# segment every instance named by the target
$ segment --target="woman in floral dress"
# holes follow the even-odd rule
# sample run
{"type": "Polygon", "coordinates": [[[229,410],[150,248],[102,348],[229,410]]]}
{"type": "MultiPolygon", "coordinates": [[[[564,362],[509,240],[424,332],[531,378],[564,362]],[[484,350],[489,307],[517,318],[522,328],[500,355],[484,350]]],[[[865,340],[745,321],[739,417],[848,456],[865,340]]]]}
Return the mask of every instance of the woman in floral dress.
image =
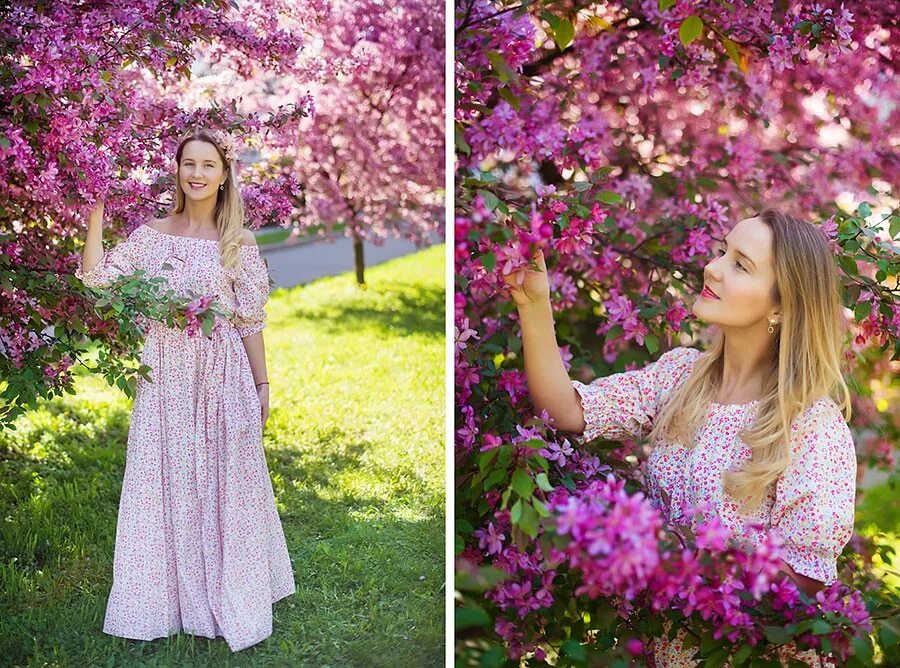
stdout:
{"type": "Polygon", "coordinates": [[[231,316],[226,326],[215,326],[209,338],[148,320],[141,361],[150,367],[151,382],[139,379],[133,406],[116,534],[113,579],[103,629],[107,634],[146,641],[182,631],[211,638],[223,636],[233,652],[255,644],[272,634],[272,603],[295,592],[294,577],[263,450],[262,432],[268,413],[269,394],[263,339],[269,286],[267,267],[252,234],[243,228],[243,210],[237,185],[233,145],[222,134],[199,131],[184,138],[177,150],[176,203],[169,217],[139,225],[125,241],[104,252],[102,246],[102,201],[92,215],[85,246],[76,274],[88,287],[110,287],[117,278],[143,269],[146,278],[162,275],[176,295],[212,295],[231,316]]]}
{"type": "MultiPolygon", "coordinates": [[[[779,532],[784,540],[782,568],[809,596],[837,580],[836,562],[853,531],[856,486],[856,452],[847,422],[850,416],[849,392],[840,370],[843,334],[838,276],[824,236],[816,227],[769,209],[736,224],[704,271],[705,286],[693,305],[694,315],[717,328],[715,338],[706,352],[678,346],[643,368],[600,378],[588,384],[569,379],[556,343],[543,255],[537,252],[538,272],[528,270],[507,278],[521,318],[527,383],[536,411],[547,410],[558,428],[577,434],[577,441],[646,437],[652,445],[646,469],[649,497],[671,523],[694,526],[695,518],[682,516],[682,508],[710,504],[735,538],[752,547],[766,535],[752,527],[755,521],[779,532]]],[[[665,635],[652,640],[652,659],[659,668],[685,668],[699,665],[684,646],[685,632],[681,629],[673,641],[665,635]]],[[[779,649],[781,659],[797,658],[811,666],[822,665],[815,652],[788,645],[779,649]]]]}

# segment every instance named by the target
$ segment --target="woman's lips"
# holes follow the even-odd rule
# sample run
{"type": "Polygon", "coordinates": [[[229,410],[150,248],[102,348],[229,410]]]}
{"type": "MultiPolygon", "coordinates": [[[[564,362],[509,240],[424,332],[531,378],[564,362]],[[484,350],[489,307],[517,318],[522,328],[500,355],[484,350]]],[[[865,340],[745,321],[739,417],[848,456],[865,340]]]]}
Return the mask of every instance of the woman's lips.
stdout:
{"type": "Polygon", "coordinates": [[[710,290],[705,285],[702,291],[701,290],[700,296],[709,299],[720,299],[710,290]]]}

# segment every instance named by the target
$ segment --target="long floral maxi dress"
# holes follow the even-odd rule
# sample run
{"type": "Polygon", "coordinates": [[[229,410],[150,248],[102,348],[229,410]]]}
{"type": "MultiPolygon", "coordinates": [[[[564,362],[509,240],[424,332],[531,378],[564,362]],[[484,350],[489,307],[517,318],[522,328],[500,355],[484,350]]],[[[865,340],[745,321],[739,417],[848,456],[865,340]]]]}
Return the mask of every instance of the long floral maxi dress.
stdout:
{"type": "MultiPolygon", "coordinates": [[[[744,404],[710,404],[708,424],[699,432],[693,450],[678,442],[653,442],[646,467],[649,500],[669,521],[681,524],[680,508],[710,503],[732,535],[748,545],[758,545],[768,528],[777,527],[784,539],[784,560],[798,573],[831,585],[837,578],[836,561],[853,532],[856,488],[856,454],[851,432],[836,403],[824,397],[802,412],[792,424],[792,462],[774,485],[770,485],[758,512],[750,516],[739,516],[737,503],[723,490],[722,473],[751,457],[751,449],[737,436],[742,427],[753,425],[757,400],[744,404]],[[762,531],[748,525],[751,521],[762,522],[762,531]]],[[[586,428],[575,440],[584,443],[598,437],[613,440],[647,435],[668,395],[688,378],[701,352],[689,347],[676,347],[641,369],[601,377],[588,384],[572,379],[584,409],[586,428]]],[[[658,668],[692,668],[701,664],[691,658],[695,650],[683,647],[686,632],[682,629],[671,642],[666,635],[671,627],[666,619],[664,635],[651,641],[653,657],[658,668]]],[[[813,666],[822,665],[813,650],[800,651],[793,643],[779,649],[782,658],[793,657],[813,666]]]]}
{"type": "Polygon", "coordinates": [[[128,436],[124,478],[118,514],[113,579],[103,629],[106,634],[147,641],[181,631],[211,638],[223,636],[233,652],[260,642],[272,633],[272,603],[295,592],[294,576],[263,450],[261,408],[242,338],[264,329],[269,286],[267,266],[256,245],[240,245],[240,267],[226,270],[220,265],[218,241],[167,234],[141,224],[121,243],[107,251],[93,269],[86,273],[80,260],[75,273],[88,287],[107,287],[118,277],[142,268],[147,276],[166,276],[168,287],[180,294],[212,295],[235,314],[228,327],[215,327],[210,338],[147,320],[141,361],[150,367],[152,382],[138,380],[128,436]]]}

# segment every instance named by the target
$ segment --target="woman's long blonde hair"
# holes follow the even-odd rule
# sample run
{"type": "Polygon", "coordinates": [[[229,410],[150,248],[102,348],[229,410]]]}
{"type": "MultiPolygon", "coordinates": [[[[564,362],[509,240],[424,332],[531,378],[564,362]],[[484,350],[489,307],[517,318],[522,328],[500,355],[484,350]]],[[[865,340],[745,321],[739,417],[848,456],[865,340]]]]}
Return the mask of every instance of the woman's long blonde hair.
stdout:
{"type": "MultiPolygon", "coordinates": [[[[766,488],[779,478],[791,460],[791,426],[795,417],[823,397],[831,397],[842,410],[846,421],[851,417],[850,393],[841,372],[842,346],[844,337],[839,275],[825,237],[817,227],[775,210],[767,209],[757,216],[772,229],[775,281],[772,300],[781,307],[781,323],[774,328],[772,351],[753,427],[743,429],[739,435],[751,450],[751,457],[735,470],[723,474],[724,491],[740,503],[747,514],[755,514],[764,497],[766,488]]],[[[650,432],[651,443],[664,434],[692,448],[695,434],[703,426],[722,379],[724,352],[724,336],[720,331],[706,352],[697,358],[692,375],[672,393],[650,432]]]]}
{"type": "Polygon", "coordinates": [[[175,202],[169,214],[181,214],[185,208],[185,195],[180,180],[180,165],[184,147],[189,141],[196,140],[212,144],[216,149],[225,167],[227,177],[223,190],[217,190],[217,199],[214,212],[215,223],[219,234],[219,247],[221,265],[227,269],[236,269],[239,265],[239,250],[244,222],[244,208],[238,185],[236,166],[228,159],[225,152],[218,142],[214,132],[204,129],[198,129],[183,137],[176,151],[177,170],[176,175],[175,202]]]}

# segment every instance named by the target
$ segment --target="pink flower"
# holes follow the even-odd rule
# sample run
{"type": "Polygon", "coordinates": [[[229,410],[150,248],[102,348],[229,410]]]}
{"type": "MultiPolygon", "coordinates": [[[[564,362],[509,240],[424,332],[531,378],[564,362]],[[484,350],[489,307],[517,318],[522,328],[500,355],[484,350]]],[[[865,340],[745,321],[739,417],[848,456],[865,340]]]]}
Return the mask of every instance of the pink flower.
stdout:
{"type": "Polygon", "coordinates": [[[498,553],[502,550],[502,542],[506,535],[497,531],[496,530],[493,523],[489,521],[487,529],[480,528],[473,531],[473,536],[479,539],[479,547],[484,550],[486,547],[488,555],[498,553]]]}

